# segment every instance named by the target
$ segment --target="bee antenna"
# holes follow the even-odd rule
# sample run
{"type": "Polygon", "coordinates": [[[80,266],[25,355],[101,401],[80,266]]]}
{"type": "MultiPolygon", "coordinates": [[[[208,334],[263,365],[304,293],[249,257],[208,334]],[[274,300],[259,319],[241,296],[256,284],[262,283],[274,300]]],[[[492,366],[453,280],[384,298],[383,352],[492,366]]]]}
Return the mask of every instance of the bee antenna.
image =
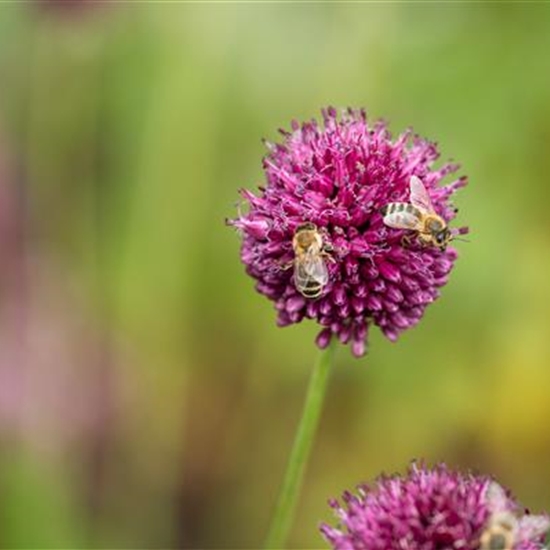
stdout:
{"type": "Polygon", "coordinates": [[[453,240],[455,240],[463,242],[469,243],[472,242],[468,240],[460,237],[453,237],[453,240]]]}

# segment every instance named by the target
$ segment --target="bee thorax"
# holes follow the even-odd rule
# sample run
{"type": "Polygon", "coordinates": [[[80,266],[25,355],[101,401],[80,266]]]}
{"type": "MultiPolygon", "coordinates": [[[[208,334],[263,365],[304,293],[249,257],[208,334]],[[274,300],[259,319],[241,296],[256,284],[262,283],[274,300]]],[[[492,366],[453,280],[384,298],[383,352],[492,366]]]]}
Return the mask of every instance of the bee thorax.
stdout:
{"type": "Polygon", "coordinates": [[[444,222],[440,217],[432,216],[426,216],[425,221],[424,219],[424,224],[426,231],[435,234],[445,230],[446,226],[444,222]]]}
{"type": "Polygon", "coordinates": [[[293,238],[293,247],[296,254],[303,253],[308,251],[317,252],[321,250],[323,245],[323,241],[320,234],[318,233],[316,229],[310,229],[309,226],[306,228],[299,228],[293,238]]]}

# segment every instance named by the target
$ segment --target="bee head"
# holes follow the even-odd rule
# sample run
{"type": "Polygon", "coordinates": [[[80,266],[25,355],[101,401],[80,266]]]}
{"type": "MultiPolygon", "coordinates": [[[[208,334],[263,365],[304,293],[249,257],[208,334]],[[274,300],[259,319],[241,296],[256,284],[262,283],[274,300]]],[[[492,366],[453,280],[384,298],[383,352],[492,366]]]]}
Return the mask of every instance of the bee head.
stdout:
{"type": "Polygon", "coordinates": [[[314,223],[310,222],[304,222],[297,226],[296,231],[296,232],[303,231],[316,231],[317,229],[316,225],[314,223]]]}
{"type": "Polygon", "coordinates": [[[435,233],[434,237],[436,245],[443,251],[444,251],[449,242],[452,240],[452,234],[449,228],[445,227],[445,228],[435,233]]]}

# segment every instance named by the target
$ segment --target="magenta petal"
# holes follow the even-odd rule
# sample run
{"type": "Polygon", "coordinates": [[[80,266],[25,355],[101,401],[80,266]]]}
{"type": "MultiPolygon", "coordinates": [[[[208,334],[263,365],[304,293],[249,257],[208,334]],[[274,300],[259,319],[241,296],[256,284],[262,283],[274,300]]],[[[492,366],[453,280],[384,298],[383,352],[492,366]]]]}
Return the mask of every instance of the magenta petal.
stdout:
{"type": "Polygon", "coordinates": [[[390,263],[386,262],[381,262],[379,265],[379,269],[382,276],[386,279],[395,283],[399,283],[401,280],[401,273],[399,269],[394,265],[390,263]]]}
{"type": "Polygon", "coordinates": [[[330,343],[332,337],[332,333],[330,329],[326,328],[325,328],[317,334],[316,342],[317,346],[321,349],[325,349],[330,343]]]}
{"type": "Polygon", "coordinates": [[[286,300],[286,310],[291,313],[294,313],[300,310],[305,306],[306,302],[305,298],[301,296],[294,296],[286,300]]]}

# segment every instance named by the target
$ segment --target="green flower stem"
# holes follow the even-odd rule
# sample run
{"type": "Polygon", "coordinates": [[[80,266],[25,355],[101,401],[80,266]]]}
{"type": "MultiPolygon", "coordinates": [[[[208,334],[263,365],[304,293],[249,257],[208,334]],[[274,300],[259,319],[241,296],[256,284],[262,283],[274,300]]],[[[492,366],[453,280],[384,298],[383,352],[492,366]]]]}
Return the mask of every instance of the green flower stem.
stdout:
{"type": "Polygon", "coordinates": [[[270,528],[264,547],[266,549],[280,549],[284,548],[294,515],[304,475],[305,469],[317,428],[326,391],[335,345],[334,340],[326,349],[321,351],[312,373],[310,380],[302,416],[296,435],[270,528]]]}

